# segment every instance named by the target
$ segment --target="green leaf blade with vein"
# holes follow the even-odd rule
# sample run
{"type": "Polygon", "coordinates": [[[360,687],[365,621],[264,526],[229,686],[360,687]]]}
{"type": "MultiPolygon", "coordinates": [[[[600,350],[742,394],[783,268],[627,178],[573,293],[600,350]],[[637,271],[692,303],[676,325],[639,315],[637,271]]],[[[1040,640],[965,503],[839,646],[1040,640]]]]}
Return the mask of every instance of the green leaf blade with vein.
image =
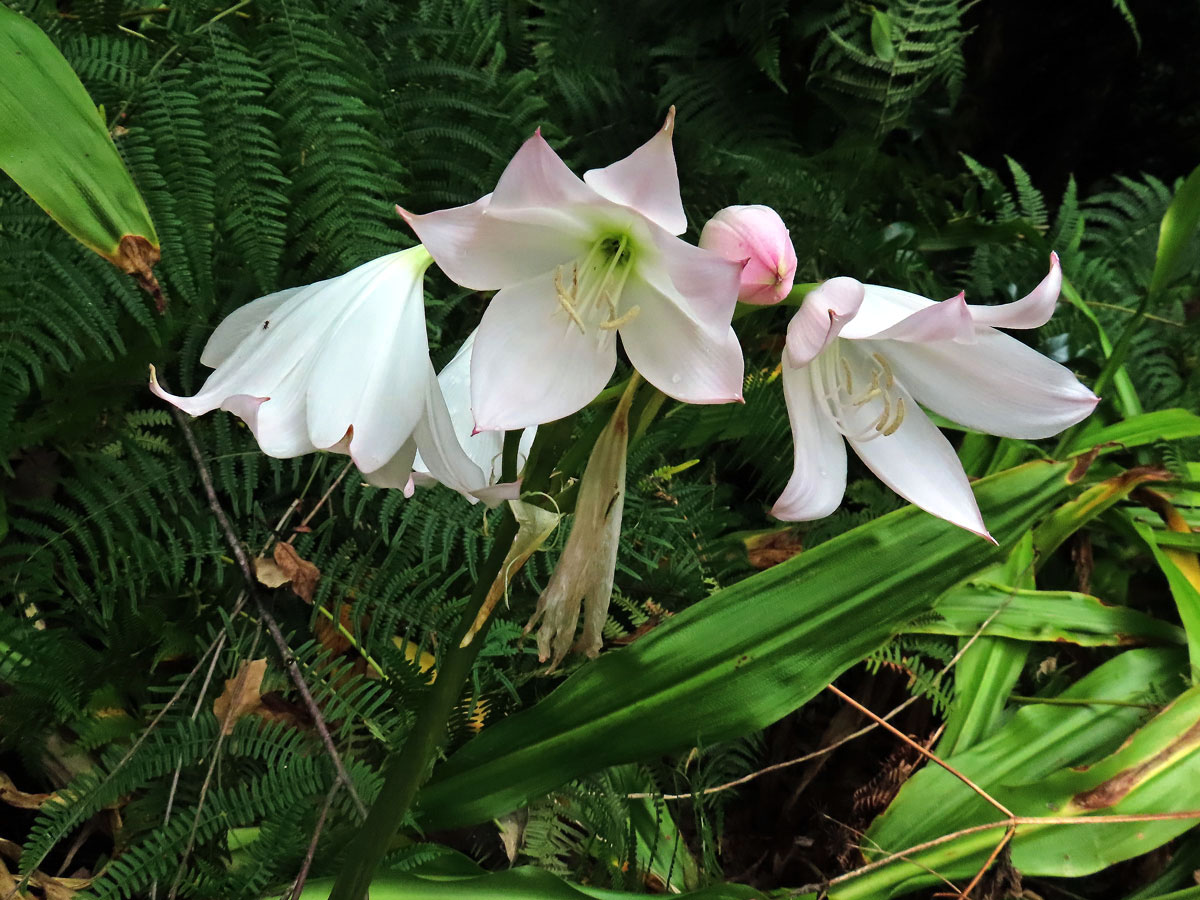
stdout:
{"type": "MultiPolygon", "coordinates": [[[[888,640],[908,622],[929,609],[942,592],[1002,557],[1004,551],[911,506],[869,523],[705,599],[629,646],[583,668],[540,704],[490,728],[446,763],[420,797],[427,827],[439,828],[481,821],[505,813],[581,773],[738,736],[778,720],[812,697],[836,676],[888,640]]],[[[1065,464],[1034,462],[976,483],[980,507],[1002,547],[1010,545],[1067,490],[1065,464]]]]}

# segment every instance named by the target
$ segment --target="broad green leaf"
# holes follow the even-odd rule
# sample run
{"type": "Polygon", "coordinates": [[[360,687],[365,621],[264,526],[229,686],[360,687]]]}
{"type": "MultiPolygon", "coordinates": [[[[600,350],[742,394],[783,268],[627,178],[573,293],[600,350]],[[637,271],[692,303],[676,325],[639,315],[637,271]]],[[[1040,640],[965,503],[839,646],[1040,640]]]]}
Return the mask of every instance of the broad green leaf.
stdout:
{"type": "Polygon", "coordinates": [[[116,149],[97,108],[62,54],[33,22],[0,3],[0,149],[0,167],[68,232],[89,248],[136,277],[157,299],[162,297],[151,269],[159,257],[159,243],[146,207],[116,149]]]}
{"type": "MultiPolygon", "coordinates": [[[[609,653],[582,668],[537,705],[488,728],[444,764],[420,796],[426,826],[436,829],[497,817],[581,774],[743,735],[775,721],[803,704],[831,681],[929,608],[941,593],[1002,557],[1005,551],[912,507],[884,516],[700,601],[627,647],[609,653]]],[[[1067,464],[1034,462],[975,483],[977,497],[991,531],[1006,548],[1067,491],[1067,464]]]]}
{"type": "Polygon", "coordinates": [[[1188,644],[1194,674],[1200,672],[1200,574],[1197,570],[1196,554],[1187,551],[1162,549],[1157,540],[1157,533],[1145,523],[1135,521],[1134,528],[1150,549],[1158,566],[1165,576],[1188,638],[1188,644]]]}
{"type": "Polygon", "coordinates": [[[1091,486],[1078,496],[1057,509],[1034,530],[1034,548],[1038,566],[1042,565],[1052,552],[1081,527],[1127,497],[1136,488],[1148,481],[1162,481],[1167,474],[1159,469],[1142,467],[1123,471],[1118,475],[1091,486]]]}
{"type": "MultiPolygon", "coordinates": [[[[1023,707],[1003,727],[984,742],[945,760],[1018,815],[1041,816],[1084,813],[1064,811],[1073,796],[1101,785],[1124,767],[1149,761],[1200,716],[1200,694],[1194,690],[1163,712],[1131,741],[1126,740],[1148,713],[1136,704],[1179,690],[1185,657],[1180,650],[1152,648],[1127,651],[1099,667],[1050,702],[1023,707]],[[1152,740],[1140,740],[1152,727],[1152,740]]],[[[928,764],[907,781],[889,808],[871,825],[864,842],[874,859],[973,826],[1004,818],[969,787],[936,764],[928,764]]],[[[1131,826],[1058,826],[1048,841],[1049,825],[1019,831],[1013,844],[1013,862],[1019,871],[1039,875],[1082,874],[1121,858],[1128,845],[1124,840],[1146,830],[1146,822],[1131,826]],[[1088,868],[1105,854],[1109,862],[1088,868]]],[[[900,860],[832,889],[833,900],[873,900],[912,890],[935,879],[924,865],[949,878],[971,877],[1000,839],[1001,829],[972,834],[911,857],[918,865],[900,860]]],[[[1193,775],[1189,786],[1172,799],[1155,790],[1153,800],[1163,810],[1200,806],[1200,780],[1193,775]]],[[[1160,823],[1158,834],[1175,834],[1191,826],[1189,822],[1160,823]]],[[[1136,852],[1145,852],[1164,840],[1144,841],[1136,852]]],[[[1150,794],[1137,790],[1139,801],[1150,794]]]]}
{"type": "Polygon", "coordinates": [[[1200,226],[1200,165],[1183,181],[1161,222],[1154,270],[1150,286],[1150,294],[1155,294],[1167,285],[1175,273],[1185,251],[1200,226]]]}
{"type": "MultiPolygon", "coordinates": [[[[436,875],[426,874],[382,875],[371,882],[370,900],[497,900],[620,900],[633,896],[629,893],[570,883],[546,871],[530,866],[524,866],[498,872],[467,875],[436,875]]],[[[760,892],[745,885],[721,884],[691,892],[671,895],[692,900],[755,900],[766,896],[760,892]]],[[[333,884],[332,878],[309,881],[301,895],[301,900],[327,900],[333,884]]]]}
{"type": "MultiPolygon", "coordinates": [[[[936,749],[939,755],[948,755],[966,750],[994,732],[998,727],[1010,694],[1027,660],[1029,646],[999,632],[992,632],[979,637],[963,653],[954,671],[954,700],[946,718],[946,727],[936,749]]],[[[1032,588],[1034,584],[1034,561],[1032,532],[1027,530],[1004,562],[982,573],[980,577],[992,577],[1007,587],[1006,595],[998,600],[993,597],[990,611],[968,632],[957,632],[972,638],[990,615],[999,608],[1001,616],[1012,602],[1011,592],[1021,588],[1032,588]]],[[[951,602],[949,617],[935,607],[944,623],[955,623],[953,599],[945,595],[937,604],[951,602]]],[[[952,590],[951,595],[970,588],[969,584],[952,590]]]]}
{"type": "Polygon", "coordinates": [[[923,633],[973,636],[995,612],[996,613],[982,633],[1024,641],[1066,642],[1084,646],[1112,646],[1147,643],[1158,644],[1184,644],[1186,635],[1180,627],[1127,607],[1110,605],[1093,596],[1069,591],[1017,590],[998,585],[977,582],[952,589],[935,606],[941,620],[922,621],[911,631],[923,633]]]}
{"type": "Polygon", "coordinates": [[[1103,453],[1159,442],[1200,436],[1200,416],[1186,410],[1176,408],[1145,413],[1109,426],[1097,426],[1083,431],[1075,438],[1068,452],[1074,454],[1096,447],[1103,453]]]}

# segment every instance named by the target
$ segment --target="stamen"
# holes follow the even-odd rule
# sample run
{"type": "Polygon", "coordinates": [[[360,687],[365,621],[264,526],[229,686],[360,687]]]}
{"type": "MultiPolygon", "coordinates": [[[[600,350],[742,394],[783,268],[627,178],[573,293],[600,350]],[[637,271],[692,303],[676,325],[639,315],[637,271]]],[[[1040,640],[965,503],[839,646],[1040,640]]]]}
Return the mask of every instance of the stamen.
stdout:
{"type": "Polygon", "coordinates": [[[871,355],[878,364],[883,372],[885,377],[885,384],[886,388],[891,388],[895,385],[895,380],[893,372],[886,358],[881,353],[875,353],[871,355]]]}
{"type": "Polygon", "coordinates": [[[889,436],[893,434],[898,430],[905,418],[905,405],[903,397],[897,397],[897,407],[894,421],[890,427],[884,429],[881,434],[885,436],[889,436]]]}
{"type": "Polygon", "coordinates": [[[852,371],[850,365],[844,358],[839,355],[838,360],[841,366],[844,376],[845,385],[847,393],[852,395],[854,391],[852,371]]]}
{"type": "Polygon", "coordinates": [[[570,318],[579,328],[582,333],[586,333],[583,323],[573,306],[571,301],[578,288],[578,269],[573,267],[572,290],[568,293],[563,284],[562,271],[564,267],[558,266],[555,272],[554,284],[558,301],[570,318]]]}
{"type": "Polygon", "coordinates": [[[635,305],[622,315],[616,318],[599,323],[599,328],[607,330],[614,330],[623,326],[637,317],[640,313],[640,306],[635,305]]]}

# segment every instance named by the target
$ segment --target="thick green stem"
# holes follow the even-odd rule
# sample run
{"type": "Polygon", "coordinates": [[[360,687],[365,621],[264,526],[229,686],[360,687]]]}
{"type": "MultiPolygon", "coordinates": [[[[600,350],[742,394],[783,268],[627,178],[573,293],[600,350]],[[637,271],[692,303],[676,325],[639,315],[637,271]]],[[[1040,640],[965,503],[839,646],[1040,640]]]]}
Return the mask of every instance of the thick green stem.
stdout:
{"type": "Polygon", "coordinates": [[[492,549],[480,570],[477,583],[453,636],[443,644],[447,649],[438,668],[436,677],[419,708],[412,732],[400,752],[388,757],[384,770],[384,783],[334,885],[329,900],[364,900],[373,877],[426,776],[430,762],[445,736],[448,720],[460,697],[491,620],[484,624],[474,640],[462,647],[459,642],[475,618],[518,530],[512,515],[507,513],[496,533],[492,549]]]}
{"type": "MultiPolygon", "coordinates": [[[[384,783],[333,886],[329,900],[364,900],[376,871],[429,771],[430,763],[444,739],[449,718],[460,698],[491,621],[487,620],[465,647],[460,641],[473,624],[501,568],[518,530],[516,520],[507,511],[496,533],[491,551],[479,571],[476,585],[453,634],[443,645],[447,648],[438,667],[436,678],[420,704],[411,734],[401,750],[387,759],[384,769],[384,783]]],[[[571,425],[569,418],[541,428],[526,465],[524,486],[528,490],[543,490],[564,442],[569,439],[571,425]]],[[[502,471],[507,481],[515,476],[520,432],[509,432],[505,437],[502,471]]]]}

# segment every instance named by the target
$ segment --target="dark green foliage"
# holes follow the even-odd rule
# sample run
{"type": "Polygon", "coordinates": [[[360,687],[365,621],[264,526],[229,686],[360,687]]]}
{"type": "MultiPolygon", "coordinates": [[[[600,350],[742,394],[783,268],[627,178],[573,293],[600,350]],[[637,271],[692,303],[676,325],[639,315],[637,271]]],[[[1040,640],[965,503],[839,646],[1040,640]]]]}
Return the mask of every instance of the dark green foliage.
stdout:
{"type": "MultiPolygon", "coordinates": [[[[165,316],[119,273],[75,244],[9,182],[0,187],[0,748],[27,773],[26,790],[60,790],[20,835],[22,873],[58,862],[81,831],[119,805],[123,819],[86,861],[96,897],[185,896],[233,898],[280,894],[299,869],[335,778],[331,762],[242,581],[176,422],[145,388],[151,362],[171,389],[190,394],[204,380],[199,354],[219,317],[256,296],[329,277],[414,242],[392,206],[419,212],[472,201],[491,190],[509,157],[538,127],[578,172],[623,157],[655,130],[670,104],[678,108],[676,147],[692,240],[715,210],[733,203],[770,203],[789,222],[804,283],[843,273],[944,298],[965,287],[973,303],[1014,300],[1042,278],[1052,248],[1103,329],[1115,340],[1143,296],[1171,183],[1129,171],[1096,188],[1038,183],[1015,159],[997,172],[956,150],[954,114],[971,88],[964,59],[970,1],[821,2],[645,0],[604,4],[490,0],[257,0],[249,4],[24,1],[14,4],[49,32],[88,87],[147,201],[162,242],[165,316]],[[212,703],[245,660],[268,658],[264,707],[221,738],[212,703]]],[[[501,517],[448,491],[420,489],[413,498],[366,485],[341,455],[266,459],[240,421],[220,411],[191,425],[237,537],[252,557],[283,540],[322,571],[311,606],[285,588],[262,590],[364,801],[378,790],[382,757],[402,745],[429,677],[417,661],[442,653],[501,517]]],[[[736,322],[748,362],[744,406],[663,406],[648,433],[631,441],[625,523],[606,641],[625,642],[752,568],[739,536],[775,525],[764,515],[791,474],[791,438],[776,369],[790,309],[760,310],[736,322]]],[[[703,882],[722,878],[726,791],[710,792],[760,765],[759,736],[640,766],[597,773],[532,806],[520,854],[555,872],[635,892],[656,886],[638,856],[631,794],[693,794],[682,804],[652,800],[653,815],[675,817],[703,882]]],[[[511,586],[450,729],[451,748],[554,688],[522,630],[562,548],[563,527],[511,586]]],[[[1200,260],[1195,253],[1135,338],[1128,368],[1144,408],[1195,407],[1200,388],[1189,316],[1200,260]]],[[[430,274],[427,306],[434,359],[444,362],[477,321],[486,299],[430,274]]],[[[949,688],[934,677],[949,658],[948,640],[902,637],[866,663],[902,669],[935,712],[945,709],[949,688]]],[[[902,504],[853,461],[846,503],[834,517],[794,528],[808,548],[902,504]]],[[[1104,364],[1094,322],[1068,305],[1030,341],[1088,377],[1104,364]]],[[[332,794],[313,874],[334,872],[359,817],[345,789],[332,794]]],[[[416,843],[392,854],[398,870],[437,860],[440,848],[416,843]]],[[[586,440],[558,483],[564,505],[586,460],[586,440]]],[[[1184,475],[1190,455],[1174,446],[1151,451],[1184,475]]],[[[583,414],[579,433],[596,435],[609,407],[583,414]]]]}

